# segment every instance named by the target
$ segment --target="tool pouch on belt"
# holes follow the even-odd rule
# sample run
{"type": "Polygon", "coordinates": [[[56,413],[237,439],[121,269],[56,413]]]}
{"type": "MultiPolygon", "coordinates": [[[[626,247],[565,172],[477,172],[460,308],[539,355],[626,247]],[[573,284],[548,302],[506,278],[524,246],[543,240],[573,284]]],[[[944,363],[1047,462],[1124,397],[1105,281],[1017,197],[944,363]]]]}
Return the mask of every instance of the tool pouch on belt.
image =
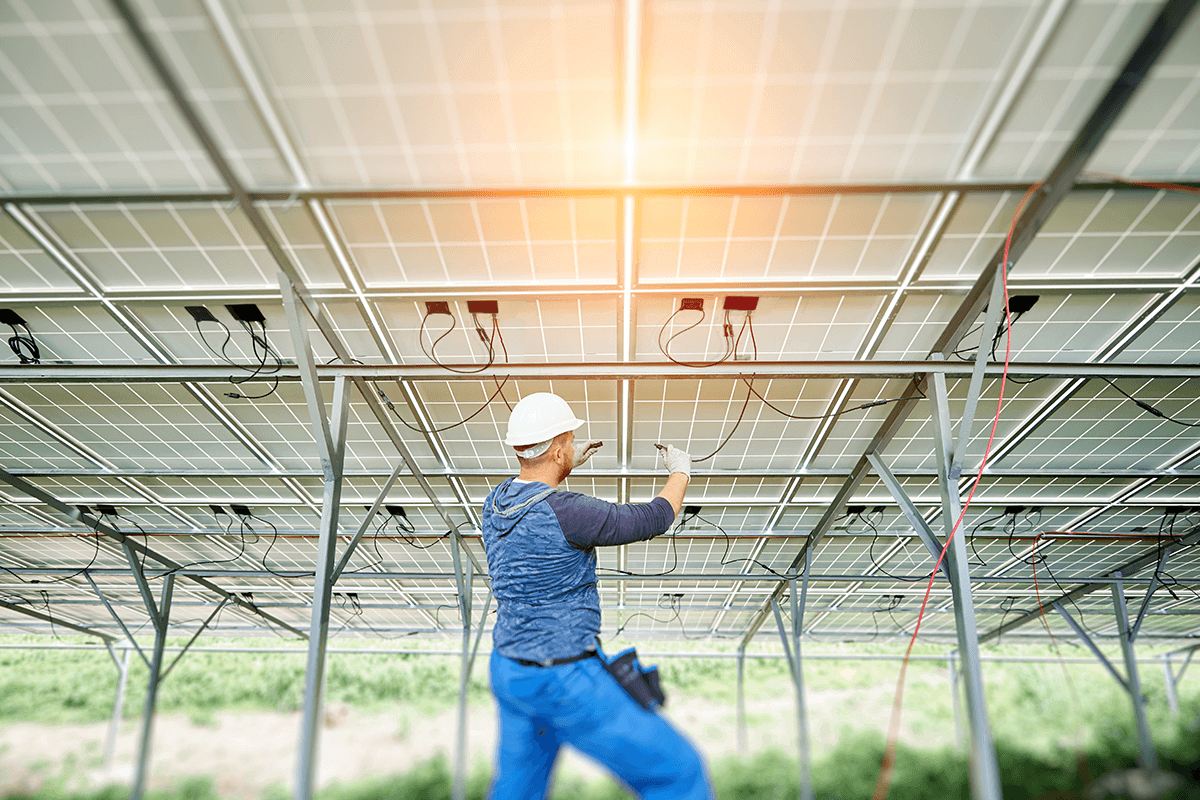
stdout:
{"type": "Polygon", "coordinates": [[[665,704],[665,695],[660,685],[657,667],[645,667],[639,663],[635,648],[628,648],[612,658],[602,658],[605,668],[635,701],[639,703],[644,709],[652,711],[665,704]]]}

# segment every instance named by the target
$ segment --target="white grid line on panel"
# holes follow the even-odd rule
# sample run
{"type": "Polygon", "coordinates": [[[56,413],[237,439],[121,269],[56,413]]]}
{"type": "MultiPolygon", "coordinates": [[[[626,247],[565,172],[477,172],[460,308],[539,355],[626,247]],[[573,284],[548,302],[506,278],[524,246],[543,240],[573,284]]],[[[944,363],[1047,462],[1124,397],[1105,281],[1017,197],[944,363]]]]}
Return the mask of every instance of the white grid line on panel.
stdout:
{"type": "MultiPolygon", "coordinates": [[[[90,5],[84,28],[95,37],[129,88],[116,97],[91,91],[71,60],[55,41],[54,34],[58,27],[37,21],[23,0],[19,0],[19,10],[31,31],[70,83],[74,94],[98,120],[120,150],[117,154],[89,154],[78,148],[75,138],[66,131],[55,117],[53,124],[44,116],[49,112],[44,99],[34,94],[30,105],[44,108],[43,117],[58,133],[60,140],[69,146],[73,158],[87,171],[100,188],[110,188],[110,183],[95,169],[94,162],[109,160],[115,155],[133,167],[147,185],[155,187],[161,184],[146,167],[145,161],[181,162],[193,184],[201,187],[210,185],[211,181],[202,170],[208,170],[206,162],[194,146],[189,148],[169,119],[169,106],[163,93],[156,84],[146,85],[142,73],[118,46],[119,38],[124,36],[121,24],[109,15],[102,19],[98,6],[90,5]],[[111,101],[131,95],[148,115],[169,147],[169,151],[158,153],[139,152],[129,143],[118,124],[109,114],[102,100],[111,101]]],[[[78,32],[78,25],[69,23],[61,27],[68,32],[78,32]]],[[[62,188],[56,181],[53,188],[62,188]]]]}
{"type": "MultiPolygon", "coordinates": [[[[992,147],[1007,144],[1019,146],[1026,154],[1005,172],[1023,176],[1037,171],[1038,160],[1046,162],[1057,156],[1057,152],[1044,156],[1047,146],[1069,142],[1072,133],[1061,129],[1064,119],[1081,97],[1090,97],[1096,93],[1086,85],[1092,81],[1107,82],[1114,75],[1115,67],[1099,65],[1101,58],[1121,34],[1129,35],[1143,26],[1127,24],[1129,16],[1139,4],[1136,0],[1118,0],[1104,6],[1112,9],[1099,32],[1089,35],[1087,50],[1077,61],[1077,65],[1068,67],[1045,66],[1038,69],[1031,78],[1030,86],[1056,81],[1066,81],[1067,85],[1055,91],[1056,99],[1050,109],[1037,111],[1039,130],[1031,133],[1015,133],[1000,131],[992,147]]],[[[1067,28],[1074,20],[1069,12],[1067,19],[1067,28]]],[[[988,173],[986,156],[983,171],[988,173]]],[[[1075,6],[1077,12],[1088,6],[1075,6]]],[[[1025,93],[1029,94],[1033,91],[1027,86],[1025,93]]],[[[1098,5],[1088,10],[1093,11],[1102,6],[1098,5]]]]}
{"type": "Polygon", "coordinates": [[[447,118],[453,149],[464,185],[472,185],[471,170],[466,155],[466,147],[462,131],[460,118],[456,107],[453,86],[446,61],[444,43],[437,26],[437,17],[429,0],[421,0],[421,19],[430,51],[432,55],[438,90],[447,118]]]}
{"type": "Polygon", "coordinates": [[[383,96],[384,105],[390,122],[396,131],[401,154],[408,172],[416,184],[422,184],[420,165],[413,148],[409,131],[398,103],[399,88],[392,80],[383,55],[383,45],[380,39],[378,26],[372,24],[370,11],[366,7],[363,0],[355,0],[354,4],[358,19],[362,26],[369,56],[383,96]]]}
{"type": "Polygon", "coordinates": [[[896,19],[890,28],[878,62],[868,84],[867,96],[862,108],[855,133],[850,139],[849,153],[841,173],[842,180],[848,180],[853,173],[853,166],[863,145],[865,137],[863,129],[872,118],[878,105],[883,86],[886,82],[892,64],[899,46],[903,30],[908,21],[912,8],[911,3],[901,3],[896,10],[896,19]]]}
{"type": "MultiPolygon", "coordinates": [[[[749,91],[750,100],[743,136],[744,141],[748,142],[752,140],[758,124],[769,67],[770,55],[775,43],[779,24],[781,5],[780,0],[768,0],[753,81],[749,91]]],[[[735,178],[739,182],[745,181],[751,149],[743,146],[739,159],[735,178]]]]}

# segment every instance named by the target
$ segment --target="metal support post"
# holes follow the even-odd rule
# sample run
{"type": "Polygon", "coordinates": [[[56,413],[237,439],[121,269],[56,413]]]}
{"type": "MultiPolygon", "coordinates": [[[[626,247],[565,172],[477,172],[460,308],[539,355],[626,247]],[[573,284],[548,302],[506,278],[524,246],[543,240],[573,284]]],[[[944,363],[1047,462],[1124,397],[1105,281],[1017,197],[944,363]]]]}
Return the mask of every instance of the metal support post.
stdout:
{"type": "Polygon", "coordinates": [[[966,745],[965,731],[962,716],[962,705],[960,695],[960,675],[957,664],[956,654],[952,650],[948,655],[948,673],[950,685],[956,742],[961,747],[966,745]]]}
{"type": "MultiPolygon", "coordinates": [[[[159,601],[156,607],[152,596],[146,595],[147,609],[151,616],[155,630],[155,641],[152,654],[138,750],[134,787],[130,796],[131,800],[142,800],[146,789],[152,746],[157,697],[160,681],[165,647],[169,624],[170,609],[175,579],[175,574],[168,574],[164,579],[159,601]]],[[[131,562],[136,576],[141,576],[141,566],[132,550],[127,549],[127,556],[131,562]]],[[[143,576],[140,582],[146,582],[143,576]]]]}
{"type": "Polygon", "coordinates": [[[119,674],[118,684],[111,718],[106,738],[103,768],[106,774],[110,774],[114,765],[116,748],[123,711],[128,681],[130,656],[131,652],[128,648],[123,650],[121,658],[117,659],[110,646],[109,650],[117,667],[119,674]]]}
{"type": "MultiPolygon", "coordinates": [[[[1133,704],[1138,733],[1139,755],[1138,760],[1139,766],[1145,769],[1157,769],[1158,760],[1145,711],[1145,699],[1142,693],[1133,645],[1133,633],[1129,625],[1126,603],[1122,583],[1118,582],[1112,585],[1112,592],[1119,637],[1126,667],[1127,687],[1133,704]]],[[[1118,571],[1117,578],[1122,577],[1118,571]]]]}
{"type": "MultiPolygon", "coordinates": [[[[455,760],[451,800],[465,800],[465,783],[467,735],[467,693],[470,674],[473,663],[473,653],[470,647],[471,632],[472,594],[475,575],[472,561],[468,560],[465,565],[466,575],[464,580],[460,582],[460,605],[462,616],[462,646],[459,693],[457,710],[455,760]]],[[[480,624],[480,634],[486,615],[486,610],[480,624]]]]}
{"type": "Polygon", "coordinates": [[[1175,676],[1172,667],[1170,654],[1163,654],[1162,659],[1163,663],[1166,692],[1170,713],[1174,716],[1178,716],[1180,713],[1175,676]]]}
{"type": "Polygon", "coordinates": [[[739,757],[745,758],[748,752],[746,714],[744,690],[744,678],[746,654],[746,647],[744,643],[739,646],[737,653],[736,707],[737,733],[737,744],[739,757]]]}
{"type": "Polygon", "coordinates": [[[328,419],[305,322],[299,312],[295,290],[287,276],[281,273],[279,280],[315,438],[321,458],[324,482],[318,543],[314,569],[314,582],[300,748],[297,760],[296,800],[312,800],[316,778],[315,770],[319,741],[324,698],[326,658],[337,546],[338,520],[341,501],[348,407],[345,377],[335,378],[332,419],[328,419]]]}
{"type": "MultiPolygon", "coordinates": [[[[964,535],[955,529],[956,524],[960,524],[961,510],[956,484],[949,477],[961,461],[961,453],[955,455],[949,418],[945,375],[935,374],[932,381],[934,391],[930,397],[941,500],[941,513],[946,537],[950,542],[946,557],[949,562],[950,579],[960,654],[962,661],[971,736],[970,760],[972,797],[976,800],[1000,800],[1002,793],[998,765],[987,712],[981,666],[978,635],[964,535]]],[[[979,349],[990,346],[986,321],[979,349]]],[[[993,301],[987,320],[994,319],[998,303],[993,301]]],[[[964,417],[961,425],[969,428],[971,420],[964,417]]]]}
{"type": "Polygon", "coordinates": [[[795,666],[794,677],[795,681],[800,767],[800,800],[814,800],[814,793],[812,781],[811,754],[803,674],[803,662],[801,654],[801,637],[803,626],[803,617],[807,599],[808,577],[811,566],[811,551],[807,551],[805,567],[799,600],[797,596],[796,578],[790,580],[790,600],[791,604],[793,649],[795,657],[795,666]]]}

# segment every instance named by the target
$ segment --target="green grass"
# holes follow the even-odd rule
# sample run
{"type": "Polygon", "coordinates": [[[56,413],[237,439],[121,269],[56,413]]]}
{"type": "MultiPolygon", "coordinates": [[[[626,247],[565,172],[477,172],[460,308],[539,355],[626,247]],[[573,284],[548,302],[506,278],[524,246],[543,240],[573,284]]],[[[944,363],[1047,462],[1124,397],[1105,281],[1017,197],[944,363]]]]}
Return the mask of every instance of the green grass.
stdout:
{"type": "MultiPolygon", "coordinates": [[[[67,722],[95,722],[110,718],[119,673],[105,650],[0,650],[0,721],[67,722]]],[[[203,720],[217,710],[245,709],[291,711],[302,707],[305,663],[304,650],[293,653],[227,653],[192,651],[185,655],[160,687],[158,710],[164,713],[183,713],[203,720]]],[[[369,711],[399,702],[429,713],[451,707],[458,701],[459,658],[441,655],[404,655],[382,654],[330,654],[328,661],[326,692],[328,702],[341,702],[369,711]]],[[[125,717],[139,716],[149,671],[136,655],[131,662],[125,717]]],[[[470,698],[484,703],[489,696],[484,667],[476,670],[470,683],[470,698]]],[[[50,643],[48,637],[0,637],[0,643],[50,643]]],[[[276,647],[278,642],[238,640],[226,643],[238,647],[276,647]]]]}
{"type": "MultiPolygon", "coordinates": [[[[1005,800],[1022,800],[1053,792],[1082,792],[1089,779],[1073,751],[1062,750],[1040,755],[1011,742],[998,740],[997,753],[1005,800]]],[[[816,797],[822,800],[862,800],[871,796],[878,774],[884,746],[882,737],[872,734],[846,735],[833,752],[813,765],[813,780],[816,797]]],[[[948,749],[922,750],[900,746],[889,796],[890,800],[925,800],[929,798],[965,798],[969,796],[967,765],[964,756],[948,749]]],[[[728,758],[711,765],[713,783],[718,800],[770,800],[796,797],[799,780],[797,759],[771,750],[747,760],[728,758]]],[[[436,758],[405,773],[332,786],[318,793],[319,800],[450,800],[452,775],[444,759],[436,758]]],[[[1193,704],[1158,744],[1163,767],[1192,779],[1184,789],[1167,796],[1166,800],[1197,800],[1200,796],[1200,742],[1195,726],[1200,704],[1193,704]]],[[[1135,738],[1131,728],[1116,726],[1085,752],[1086,771],[1094,777],[1135,764],[1135,738]]],[[[569,777],[555,784],[553,800],[619,800],[630,797],[613,780],[587,781],[569,777]]],[[[58,784],[48,786],[25,800],[125,800],[126,791],[113,787],[93,792],[71,792],[58,784]]],[[[151,800],[219,800],[210,780],[190,779],[167,791],[151,792],[151,800]]],[[[467,797],[471,800],[484,800],[489,778],[486,768],[478,764],[467,780],[467,797]]],[[[264,800],[283,800],[287,794],[279,787],[264,794],[264,800]]]]}
{"type": "MultiPolygon", "coordinates": [[[[1008,799],[1083,786],[1075,758],[1075,747],[1086,747],[1092,776],[1133,763],[1133,723],[1129,699],[1105,671],[1094,663],[1069,665],[1069,682],[1058,663],[984,663],[990,717],[1008,799]]],[[[95,722],[109,718],[118,672],[104,651],[0,649],[0,721],[95,722]]],[[[226,709],[293,710],[301,706],[305,655],[297,653],[188,653],[161,688],[160,712],[186,714],[201,723],[226,709]]],[[[457,695],[459,660],[451,655],[331,654],[326,699],[364,710],[401,709],[403,715],[424,715],[452,707],[457,695]]],[[[943,661],[917,662],[910,666],[903,710],[908,744],[921,743],[922,749],[900,748],[891,798],[966,796],[966,760],[955,750],[931,746],[953,740],[946,665],[943,661]]],[[[1145,665],[1141,671],[1151,725],[1163,762],[1191,773],[1200,761],[1200,683],[1191,677],[1179,687],[1184,713],[1176,719],[1167,713],[1162,670],[1145,665]]],[[[849,729],[815,755],[818,798],[868,798],[878,772],[883,742],[878,735],[849,729]]],[[[797,762],[786,754],[767,752],[746,760],[721,760],[711,766],[720,799],[795,797],[797,762]]],[[[805,682],[812,692],[844,692],[849,699],[871,692],[890,700],[900,665],[894,661],[836,661],[812,659],[805,661],[805,682]]],[[[732,659],[665,658],[657,660],[669,693],[734,707],[737,663],[732,659]]],[[[408,773],[328,789],[322,800],[358,800],[449,797],[449,771],[436,759],[408,773]]],[[[792,703],[792,683],[784,660],[749,659],[745,670],[747,699],[792,703]]],[[[568,776],[555,788],[557,800],[612,800],[626,796],[611,782],[587,783],[568,776]]],[[[159,800],[214,800],[212,785],[191,780],[155,797],[159,800]]],[[[122,793],[72,795],[66,783],[55,783],[35,796],[40,800],[116,800],[122,793]]],[[[146,670],[135,657],[125,716],[139,715],[146,670]]],[[[896,651],[896,644],[822,645],[820,651],[857,655],[896,651]]],[[[471,702],[487,705],[486,662],[479,662],[470,685],[471,702]]],[[[1052,654],[1044,647],[1006,645],[990,652],[1043,656],[1052,654]]],[[[487,782],[486,770],[477,769],[470,778],[471,797],[483,797],[487,782]]],[[[241,647],[277,647],[280,642],[239,640],[228,643],[241,647]]],[[[50,643],[48,638],[0,637],[0,643],[50,643]]],[[[920,645],[917,652],[943,654],[931,645],[920,645]]]]}

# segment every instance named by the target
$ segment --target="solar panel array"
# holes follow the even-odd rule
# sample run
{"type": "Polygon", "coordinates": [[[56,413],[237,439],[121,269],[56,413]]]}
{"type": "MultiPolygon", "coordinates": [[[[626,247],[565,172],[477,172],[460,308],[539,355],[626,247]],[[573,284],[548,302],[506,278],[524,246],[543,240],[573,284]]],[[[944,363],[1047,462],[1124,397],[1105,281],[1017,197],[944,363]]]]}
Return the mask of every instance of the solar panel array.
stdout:
{"type": "MultiPolygon", "coordinates": [[[[282,268],[324,318],[323,330],[304,312],[327,401],[337,374],[352,375],[340,520],[343,549],[377,499],[404,511],[374,517],[334,591],[334,637],[442,637],[460,632],[454,547],[486,564],[477,526],[483,497],[516,463],[501,441],[511,404],[532,391],[557,391],[605,447],[564,486],[617,502],[649,501],[663,484],[654,442],[674,442],[698,459],[686,503],[697,506],[669,537],[600,552],[604,637],[739,640],[758,627],[774,591],[812,545],[806,631],[813,638],[867,640],[910,635],[933,559],[886,485],[868,474],[830,525],[821,520],[1004,239],[1026,188],[1048,175],[1159,10],[1140,0],[879,2],[875,0],[416,1],[139,0],[128,5],[182,90],[177,97],[116,5],[94,0],[8,0],[0,13],[0,304],[25,320],[42,363],[0,365],[0,467],[43,494],[0,483],[0,632],[50,632],[65,623],[122,635],[89,579],[134,633],[151,628],[122,549],[47,503],[115,509],[103,522],[274,617],[230,604],[213,621],[219,635],[307,630],[325,476],[278,277],[282,268]],[[253,303],[265,322],[240,326],[225,306],[253,303]],[[755,311],[721,311],[727,296],[757,297],[755,311]],[[399,459],[398,440],[413,459],[381,496],[399,459]],[[496,317],[469,313],[470,300],[496,301],[496,317]],[[216,321],[196,321],[186,306],[205,306],[216,321]]],[[[1087,162],[1085,172],[1011,269],[1009,294],[1039,297],[1002,338],[976,328],[958,343],[947,383],[952,417],[962,415],[976,348],[1013,365],[1009,381],[988,371],[959,488],[966,498],[1004,388],[988,465],[963,522],[981,635],[1083,585],[1104,588],[1075,598],[1073,612],[1101,639],[1117,633],[1107,581],[1124,568],[1132,614],[1152,590],[1141,638],[1170,646],[1200,636],[1198,380],[1200,233],[1200,16],[1192,14],[1087,162]]],[[[943,538],[930,399],[916,401],[878,454],[943,538]]],[[[195,631],[221,597],[197,582],[179,581],[174,629],[195,631]]],[[[922,631],[933,638],[955,635],[949,585],[938,578],[922,631]]],[[[1003,635],[1035,640],[1067,624],[1051,615],[1003,635]]],[[[153,588],[165,571],[152,556],[144,562],[153,588]]]]}

